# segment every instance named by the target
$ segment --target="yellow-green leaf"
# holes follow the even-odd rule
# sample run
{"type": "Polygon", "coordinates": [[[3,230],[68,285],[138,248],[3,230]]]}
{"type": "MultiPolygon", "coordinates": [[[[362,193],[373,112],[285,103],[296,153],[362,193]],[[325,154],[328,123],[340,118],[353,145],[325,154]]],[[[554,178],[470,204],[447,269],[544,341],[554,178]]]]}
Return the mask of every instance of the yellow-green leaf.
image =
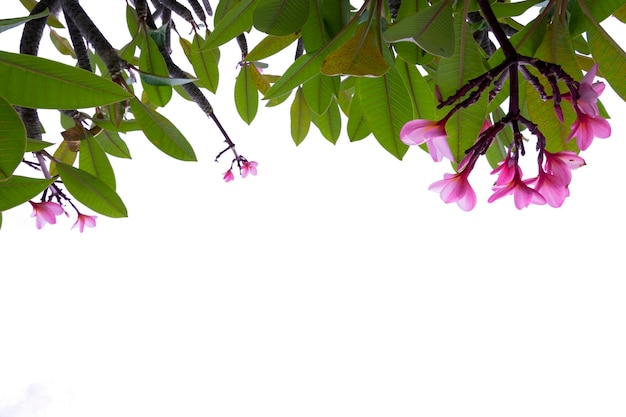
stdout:
{"type": "Polygon", "coordinates": [[[359,26],[354,35],[344,44],[334,51],[329,54],[324,60],[321,68],[321,72],[327,75],[342,75],[365,76],[377,77],[382,75],[389,70],[389,66],[382,56],[381,50],[381,46],[377,43],[372,30],[365,31],[368,25],[364,24],[359,26]]]}

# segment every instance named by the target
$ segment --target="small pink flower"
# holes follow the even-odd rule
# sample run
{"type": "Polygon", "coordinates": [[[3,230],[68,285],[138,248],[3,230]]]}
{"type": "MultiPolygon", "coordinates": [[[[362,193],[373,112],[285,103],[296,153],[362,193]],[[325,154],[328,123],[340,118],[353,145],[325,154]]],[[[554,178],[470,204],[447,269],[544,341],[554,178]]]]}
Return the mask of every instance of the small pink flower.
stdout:
{"type": "Polygon", "coordinates": [[[575,137],[577,145],[580,150],[586,150],[591,144],[595,137],[602,138],[608,138],[611,134],[611,127],[607,120],[601,117],[594,117],[578,111],[577,118],[571,128],[571,132],[568,138],[568,141],[575,137]]]}
{"type": "Polygon", "coordinates": [[[585,165],[585,161],[575,153],[570,151],[563,151],[555,153],[544,151],[545,161],[545,171],[549,174],[554,175],[563,184],[568,185],[571,180],[571,170],[585,165]]]}
{"type": "Polygon", "coordinates": [[[495,183],[496,186],[499,186],[507,184],[513,179],[520,169],[515,163],[515,162],[508,154],[504,161],[500,162],[497,168],[493,169],[491,173],[493,175],[498,173],[498,177],[495,183]]]}
{"type": "Polygon", "coordinates": [[[225,182],[229,182],[234,180],[234,175],[231,168],[228,171],[224,173],[223,178],[225,182]]]}
{"type": "MultiPolygon", "coordinates": [[[[582,113],[592,117],[599,117],[599,111],[597,105],[598,98],[604,90],[605,84],[599,81],[594,83],[593,81],[596,76],[598,68],[598,64],[594,64],[581,80],[578,90],[578,97],[576,103],[577,110],[582,113]]],[[[571,102],[571,95],[569,92],[560,96],[564,99],[571,102]]]]}
{"type": "Polygon", "coordinates": [[[545,198],[537,191],[529,187],[526,183],[534,181],[534,180],[521,181],[521,170],[518,168],[512,180],[508,183],[504,185],[497,185],[493,187],[494,193],[488,200],[489,203],[507,195],[513,194],[516,208],[521,209],[527,207],[530,203],[541,205],[545,204],[546,202],[545,198]]]}
{"type": "Polygon", "coordinates": [[[430,185],[429,190],[439,192],[442,200],[446,203],[456,202],[459,207],[465,211],[470,211],[475,207],[477,199],[476,195],[467,178],[471,170],[465,170],[455,174],[444,174],[444,179],[436,182],[430,185]]]}
{"type": "Polygon", "coordinates": [[[56,224],[56,217],[64,213],[64,210],[60,204],[53,202],[44,202],[38,203],[30,201],[29,202],[33,208],[33,212],[30,217],[36,217],[36,226],[39,230],[47,223],[56,224]]]}
{"type": "Polygon", "coordinates": [[[597,100],[604,90],[605,86],[603,82],[598,82],[592,83],[597,73],[598,65],[594,64],[582,79],[579,85],[578,94],[577,106],[581,112],[593,117],[598,117],[599,113],[597,105],[597,100]]]}
{"type": "Polygon", "coordinates": [[[445,157],[450,160],[455,161],[447,141],[447,134],[445,128],[445,120],[435,121],[421,119],[417,119],[407,122],[402,128],[400,134],[400,138],[402,142],[408,145],[420,145],[426,143],[429,152],[432,158],[435,162],[439,162],[445,157]]]}
{"type": "Polygon", "coordinates": [[[254,176],[258,175],[257,174],[257,169],[258,163],[254,161],[245,161],[242,166],[241,170],[241,174],[242,178],[247,178],[248,174],[252,174],[254,176]]]}
{"type": "Polygon", "coordinates": [[[93,216],[85,215],[79,212],[77,220],[72,227],[72,230],[77,227],[78,227],[80,232],[83,233],[84,227],[86,226],[91,228],[96,226],[96,220],[97,216],[93,216]]]}

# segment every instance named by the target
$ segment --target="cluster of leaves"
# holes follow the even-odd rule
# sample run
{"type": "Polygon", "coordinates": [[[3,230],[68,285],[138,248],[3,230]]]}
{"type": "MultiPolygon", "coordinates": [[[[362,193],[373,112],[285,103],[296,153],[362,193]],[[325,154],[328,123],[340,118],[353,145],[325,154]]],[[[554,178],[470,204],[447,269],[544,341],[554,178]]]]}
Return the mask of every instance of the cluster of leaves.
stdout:
{"type": "MultiPolygon", "coordinates": [[[[75,45],[60,34],[64,26],[38,2],[21,0],[32,12],[28,17],[0,19],[0,32],[46,18],[51,40],[60,52],[77,58],[80,69],[36,56],[0,51],[0,79],[12,81],[0,83],[0,213],[44,193],[45,198],[64,196],[59,187],[59,181],[75,199],[98,213],[112,217],[127,216],[126,208],[115,190],[116,181],[109,157],[130,158],[130,152],[121,135],[130,131],[141,131],[157,148],[175,159],[195,161],[194,149],[180,131],[157,110],[169,104],[173,91],[195,104],[218,125],[236,162],[246,161],[235,152],[234,145],[215,116],[202,91],[216,93],[219,80],[220,48],[235,39],[242,55],[235,87],[235,105],[244,123],[252,123],[262,102],[271,107],[290,102],[292,139],[298,145],[306,138],[312,122],[331,143],[337,142],[343,125],[351,142],[373,136],[384,149],[400,160],[409,149],[398,137],[403,125],[414,118],[438,120],[450,111],[439,104],[503,61],[504,52],[490,41],[489,29],[476,0],[365,0],[355,7],[350,0],[220,0],[212,18],[213,30],[208,29],[207,17],[212,15],[208,1],[189,1],[192,10],[173,0],[155,0],[151,10],[145,0],[126,5],[129,42],[119,50],[109,50],[93,40],[102,34],[83,34],[89,45],[87,65],[75,45]],[[48,143],[17,108],[62,109],[63,140],[48,143]],[[271,74],[262,70],[275,55],[295,52],[294,62],[281,74],[271,74]],[[45,173],[38,178],[15,175],[15,170],[23,162],[45,173]],[[173,63],[170,54],[174,36],[187,59],[187,63],[173,63]],[[190,40],[179,34],[171,14],[193,29],[190,40]],[[263,33],[262,40],[248,51],[246,36],[253,31],[263,33]],[[110,58],[111,53],[118,58],[119,74],[110,58]],[[139,86],[131,82],[139,76],[141,94],[134,92],[139,86]],[[91,114],[69,109],[94,109],[91,114]],[[27,156],[34,153],[36,162],[28,161],[27,156]],[[57,192],[45,194],[53,186],[57,192]]],[[[519,54],[557,64],[576,80],[597,61],[600,73],[622,99],[626,99],[626,54],[599,24],[612,15],[625,22],[626,0],[538,0],[510,1],[490,0],[490,6],[519,54]],[[537,11],[526,23],[520,22],[519,15],[537,11]]],[[[449,146],[458,162],[473,144],[486,119],[498,120],[506,113],[501,107],[508,97],[507,80],[491,98],[484,94],[446,120],[449,146]]],[[[545,133],[548,151],[578,151],[575,143],[567,140],[575,113],[564,107],[564,124],[555,117],[551,104],[540,97],[531,83],[520,84],[521,112],[545,133]]],[[[502,129],[486,156],[494,167],[504,158],[513,136],[509,129],[502,129]]]]}

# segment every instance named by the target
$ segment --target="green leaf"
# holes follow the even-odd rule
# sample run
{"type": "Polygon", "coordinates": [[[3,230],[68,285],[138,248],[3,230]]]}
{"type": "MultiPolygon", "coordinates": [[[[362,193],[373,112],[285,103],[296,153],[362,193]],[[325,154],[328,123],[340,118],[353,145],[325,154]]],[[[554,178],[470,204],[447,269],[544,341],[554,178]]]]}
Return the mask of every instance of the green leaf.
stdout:
{"type": "Polygon", "coordinates": [[[316,125],[324,137],[330,142],[334,144],[336,143],[340,135],[341,129],[341,117],[339,107],[336,101],[333,101],[324,114],[320,115],[316,115],[315,113],[311,113],[313,123],[316,125]]]}
{"type": "Polygon", "coordinates": [[[409,147],[401,142],[399,136],[400,131],[404,124],[412,119],[412,103],[408,92],[403,81],[395,67],[391,67],[389,71],[381,77],[375,78],[358,78],[355,84],[356,90],[354,100],[359,99],[368,126],[381,146],[397,158],[402,159],[409,147]]]}
{"type": "Polygon", "coordinates": [[[350,0],[337,0],[335,1],[322,1],[321,10],[324,23],[327,30],[331,36],[335,36],[341,29],[344,26],[349,22],[351,9],[350,0]]]}
{"type": "Polygon", "coordinates": [[[49,170],[51,175],[54,176],[58,175],[57,166],[57,161],[71,165],[73,164],[77,156],[77,152],[70,149],[69,143],[64,140],[59,145],[57,149],[53,154],[54,160],[50,164],[49,170]]]}
{"type": "Polygon", "coordinates": [[[330,77],[320,74],[303,84],[302,91],[310,109],[310,110],[319,115],[325,113],[333,100],[336,92],[339,88],[339,82],[338,77],[330,77]]]}
{"type": "Polygon", "coordinates": [[[242,120],[248,124],[250,124],[255,117],[258,109],[258,91],[253,82],[249,63],[241,66],[241,67],[235,83],[235,102],[237,110],[242,120]]]}
{"type": "MultiPolygon", "coordinates": [[[[63,24],[61,24],[54,14],[49,14],[47,20],[47,24],[52,27],[59,28],[65,28],[63,24]]],[[[38,0],[20,0],[20,1],[25,8],[30,12],[32,11],[34,7],[38,4],[38,0]]]]}
{"type": "Polygon", "coordinates": [[[213,32],[208,37],[202,49],[207,50],[215,48],[233,39],[240,34],[250,29],[253,23],[253,12],[259,0],[242,0],[235,6],[226,13],[226,15],[217,22],[213,32]]]}
{"type": "Polygon", "coordinates": [[[0,97],[0,182],[11,176],[22,160],[26,147],[26,131],[21,119],[18,114],[10,103],[0,97]]]}
{"type": "Polygon", "coordinates": [[[10,29],[21,25],[28,21],[44,17],[50,14],[48,9],[45,10],[37,14],[18,18],[0,19],[0,33],[10,29]]]}
{"type": "Polygon", "coordinates": [[[587,24],[585,21],[588,17],[587,13],[583,11],[585,5],[594,20],[598,22],[602,22],[612,14],[617,11],[626,4],[626,0],[584,0],[584,6],[582,4],[583,0],[580,0],[570,3],[569,33],[572,38],[586,30],[587,24]]]}
{"type": "Polygon", "coordinates": [[[396,62],[396,67],[405,84],[413,105],[413,118],[418,118],[432,120],[436,117],[435,112],[436,105],[433,93],[431,88],[415,65],[411,65],[399,58],[396,62]]]}
{"type": "Polygon", "coordinates": [[[17,206],[26,202],[42,192],[54,182],[55,178],[47,179],[38,179],[14,175],[4,181],[0,181],[0,211],[4,211],[17,206]]]}
{"type": "Polygon", "coordinates": [[[267,34],[278,36],[282,36],[290,34],[298,30],[303,26],[307,19],[309,10],[308,0],[259,0],[253,14],[253,23],[256,29],[267,34]]]}
{"type": "Polygon", "coordinates": [[[117,132],[107,130],[103,129],[103,131],[98,135],[95,138],[105,152],[113,156],[130,159],[131,155],[128,147],[124,141],[117,132]]]}
{"type": "Polygon", "coordinates": [[[195,34],[194,36],[193,43],[191,44],[188,58],[192,66],[197,77],[201,80],[203,85],[210,91],[215,93],[217,89],[219,80],[219,71],[218,67],[219,57],[215,49],[206,49],[202,48],[204,40],[199,35],[195,34]]]}
{"type": "Polygon", "coordinates": [[[61,109],[77,109],[105,105],[129,99],[131,95],[116,84],[112,82],[87,71],[47,59],[29,55],[17,54],[0,51],[0,79],[12,81],[0,83],[0,95],[13,105],[34,108],[61,109]]]}
{"type": "Polygon", "coordinates": [[[266,94],[264,99],[269,99],[283,95],[287,93],[297,86],[309,80],[318,74],[326,56],[336,48],[343,44],[350,38],[358,23],[358,19],[355,17],[334,38],[317,51],[305,54],[296,60],[274,84],[266,94]]]}
{"type": "Polygon", "coordinates": [[[116,192],[102,181],[90,174],[84,171],[63,163],[58,163],[57,168],[64,185],[71,194],[79,201],[87,207],[103,215],[114,218],[127,217],[127,210],[123,202],[116,192]]]}
{"type": "Polygon", "coordinates": [[[166,118],[154,110],[148,107],[136,98],[130,101],[130,105],[132,112],[147,138],[159,149],[166,154],[176,159],[188,161],[196,161],[196,157],[192,147],[180,131],[166,118]]]}
{"type": "Polygon", "coordinates": [[[172,90],[171,86],[156,86],[147,81],[144,74],[148,74],[168,78],[169,75],[165,61],[159,50],[159,48],[151,36],[143,36],[142,41],[139,45],[141,50],[139,62],[139,68],[142,74],[141,77],[142,85],[149,100],[154,105],[163,107],[168,103],[172,96],[172,90]]]}
{"type": "Polygon", "coordinates": [[[63,37],[57,33],[54,29],[50,29],[50,38],[52,42],[55,47],[61,54],[69,56],[76,59],[76,55],[72,45],[69,40],[63,37]]]}
{"type": "Polygon", "coordinates": [[[198,79],[192,78],[171,78],[168,76],[159,76],[151,74],[141,73],[140,76],[142,81],[147,84],[154,86],[174,86],[186,84],[191,83],[198,79]]]}
{"type": "Polygon", "coordinates": [[[434,55],[445,57],[452,57],[455,45],[454,28],[451,4],[450,0],[444,0],[413,15],[405,18],[397,22],[383,33],[383,39],[390,43],[402,41],[407,41],[414,42],[426,51],[434,55]]]}
{"type": "MultiPolygon", "coordinates": [[[[594,60],[598,63],[601,74],[608,82],[616,93],[624,100],[626,100],[626,84],[624,81],[624,74],[626,74],[626,53],[617,43],[602,27],[595,19],[590,19],[588,24],[587,33],[588,40],[592,55],[594,60]]],[[[584,12],[589,9],[583,8],[584,12]]]]}
{"type": "Polygon", "coordinates": [[[306,101],[301,86],[296,91],[296,93],[290,109],[291,129],[291,136],[296,145],[299,145],[306,137],[309,131],[311,120],[311,111],[306,101]]]}
{"type": "Polygon", "coordinates": [[[491,6],[492,9],[497,18],[509,17],[522,15],[524,13],[531,7],[545,0],[526,0],[522,1],[513,3],[493,3],[491,6]]]}
{"type": "Polygon", "coordinates": [[[271,56],[281,51],[298,39],[301,35],[300,30],[285,36],[277,36],[269,35],[264,38],[246,55],[245,59],[248,61],[258,61],[271,56]]]}
{"type": "Polygon", "coordinates": [[[109,120],[105,119],[94,118],[92,120],[94,124],[101,127],[106,130],[114,132],[120,132],[125,133],[142,130],[142,128],[139,123],[135,120],[123,120],[117,125],[109,120]]]}
{"type": "MultiPolygon", "coordinates": [[[[455,34],[456,38],[455,53],[452,57],[440,59],[436,76],[436,83],[440,88],[444,100],[451,96],[470,80],[483,74],[485,70],[482,54],[472,35],[467,24],[463,20],[461,15],[455,19],[455,34]]],[[[487,103],[487,94],[483,94],[480,100],[468,107],[460,109],[447,121],[446,128],[450,148],[457,163],[465,156],[465,151],[473,145],[482,127],[486,113],[487,103]]],[[[449,112],[449,107],[443,110],[449,112]]]]}
{"type": "Polygon", "coordinates": [[[44,149],[50,146],[54,145],[54,143],[33,139],[27,138],[26,143],[26,148],[25,152],[36,152],[44,149]]]}
{"type": "Polygon", "coordinates": [[[79,167],[81,170],[91,174],[114,190],[116,187],[116,182],[113,168],[105,152],[100,145],[92,135],[88,135],[80,144],[79,159],[79,167]]]}
{"type": "Polygon", "coordinates": [[[364,139],[372,133],[372,132],[363,113],[361,102],[362,101],[356,98],[351,101],[349,109],[349,116],[347,126],[347,133],[350,141],[353,142],[364,139]]]}

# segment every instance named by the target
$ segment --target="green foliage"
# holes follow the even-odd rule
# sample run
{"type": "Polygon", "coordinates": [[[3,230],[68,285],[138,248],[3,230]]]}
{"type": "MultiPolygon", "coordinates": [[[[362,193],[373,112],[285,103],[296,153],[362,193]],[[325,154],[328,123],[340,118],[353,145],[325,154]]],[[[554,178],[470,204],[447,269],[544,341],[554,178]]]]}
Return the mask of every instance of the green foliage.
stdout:
{"type": "Polygon", "coordinates": [[[104,105],[128,99],[133,96],[111,81],[84,70],[43,58],[32,56],[0,51],[0,79],[12,81],[0,83],[0,95],[12,104],[32,108],[59,109],[86,108],[104,105]]]}
{"type": "Polygon", "coordinates": [[[20,117],[9,102],[0,97],[0,181],[9,178],[20,163],[26,149],[26,132],[20,117]]]}
{"type": "MultiPolygon", "coordinates": [[[[179,129],[156,108],[170,106],[173,91],[200,108],[207,120],[217,122],[230,151],[235,146],[214,114],[204,93],[217,93],[221,72],[239,68],[232,97],[242,122],[253,125],[261,102],[270,107],[289,103],[292,141],[298,146],[310,133],[311,123],[330,143],[336,143],[344,129],[350,142],[373,137],[387,153],[401,160],[409,148],[398,137],[403,126],[412,119],[445,122],[446,138],[457,164],[480,137],[486,119],[496,122],[512,117],[525,117],[531,124],[521,126],[521,135],[528,139],[534,126],[546,137],[546,151],[579,150],[569,131],[577,115],[568,99],[560,102],[564,120],[556,118],[554,96],[566,94],[596,62],[599,74],[626,101],[626,55],[622,44],[608,34],[600,23],[612,15],[626,22],[626,0],[548,2],[533,0],[496,2],[479,0],[404,0],[398,11],[386,0],[220,0],[216,7],[211,31],[192,24],[192,33],[182,30],[175,12],[171,21],[162,19],[169,14],[143,15],[127,2],[125,15],[129,38],[119,50],[87,42],[89,62],[79,66],[93,68],[93,73],[46,58],[0,51],[0,165],[0,212],[22,204],[40,194],[55,181],[75,199],[103,216],[124,217],[128,212],[115,190],[118,182],[110,156],[127,159],[132,156],[123,136],[134,131],[141,134],[166,155],[184,161],[196,161],[195,151],[179,129]],[[18,108],[65,110],[63,137],[40,140],[40,125],[18,108]],[[491,10],[497,22],[509,31],[503,47],[489,44],[495,25],[486,18],[485,9],[491,10]],[[42,179],[15,175],[16,170],[32,151],[39,154],[30,166],[41,170],[42,179]],[[270,74],[261,70],[275,57],[286,58],[285,71],[270,74]],[[238,62],[220,62],[220,48],[240,47],[238,62]],[[524,63],[517,85],[510,85],[510,69],[524,63]],[[534,16],[526,23],[518,19],[533,12],[534,16]],[[178,60],[182,49],[186,62],[178,60]],[[91,109],[79,114],[75,109],[91,109]],[[132,82],[139,75],[141,84],[132,82]]],[[[0,32],[28,27],[47,18],[49,36],[45,38],[67,60],[81,56],[64,27],[46,10],[31,16],[0,18],[0,32]]],[[[508,124],[496,134],[485,152],[490,165],[497,166],[513,147],[516,127],[508,124]]],[[[38,3],[34,0],[20,0],[30,10],[38,3]]],[[[608,115],[598,101],[600,114],[608,115]]]]}

